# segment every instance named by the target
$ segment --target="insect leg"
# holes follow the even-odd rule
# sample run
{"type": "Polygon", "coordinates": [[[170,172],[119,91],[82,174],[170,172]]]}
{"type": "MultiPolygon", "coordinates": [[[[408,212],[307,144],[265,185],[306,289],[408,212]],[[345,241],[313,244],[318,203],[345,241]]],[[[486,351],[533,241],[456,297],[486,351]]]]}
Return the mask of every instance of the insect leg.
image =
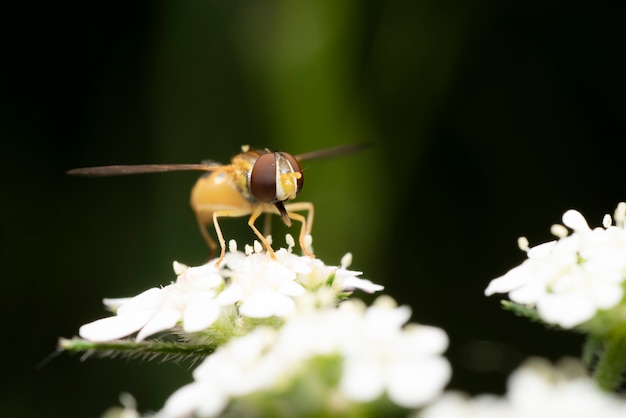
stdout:
{"type": "Polygon", "coordinates": [[[305,235],[310,235],[313,221],[314,207],[311,202],[296,202],[285,205],[285,207],[288,212],[289,217],[297,221],[301,222],[302,225],[300,230],[299,239],[299,243],[303,252],[310,257],[314,257],[314,254],[309,251],[304,242],[305,235]],[[303,215],[294,212],[296,211],[307,211],[306,219],[303,215]]]}
{"type": "Polygon", "coordinates": [[[214,266],[218,267],[225,256],[226,244],[224,237],[218,222],[218,218],[223,217],[239,217],[244,216],[250,213],[250,210],[246,209],[239,210],[227,210],[215,211],[212,216],[213,222],[221,249],[220,256],[214,266]]]}
{"type": "Polygon", "coordinates": [[[267,251],[270,255],[272,259],[276,259],[275,254],[271,246],[267,240],[263,235],[256,227],[254,223],[261,214],[268,210],[262,205],[260,205],[255,208],[248,221],[248,224],[258,238],[265,247],[267,251]]]}
{"type": "Polygon", "coordinates": [[[198,223],[200,231],[202,235],[210,249],[209,258],[210,260],[214,256],[217,248],[217,245],[215,241],[208,232],[207,227],[213,223],[212,218],[207,222],[206,218],[200,211],[196,212],[196,216],[198,223]]]}

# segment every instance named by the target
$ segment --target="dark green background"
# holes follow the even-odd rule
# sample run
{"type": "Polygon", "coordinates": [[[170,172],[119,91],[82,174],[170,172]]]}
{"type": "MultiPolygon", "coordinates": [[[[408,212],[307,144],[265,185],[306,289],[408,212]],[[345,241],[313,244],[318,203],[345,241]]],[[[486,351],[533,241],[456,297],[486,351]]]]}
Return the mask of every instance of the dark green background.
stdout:
{"type": "MultiPolygon", "coordinates": [[[[528,355],[578,355],[582,339],[569,333],[551,332],[500,310],[498,297],[485,298],[482,293],[488,282],[525,259],[516,246],[517,236],[527,235],[532,245],[551,239],[549,228],[567,208],[579,208],[594,226],[626,196],[624,185],[624,81],[622,15],[609,8],[560,2],[368,1],[244,1],[111,2],[74,5],[58,3],[24,4],[9,12],[4,47],[1,141],[0,255],[3,283],[2,386],[0,390],[0,416],[96,417],[116,401],[121,390],[137,396],[140,410],[158,409],[173,390],[189,380],[188,364],[89,359],[55,353],[56,338],[76,335],[79,325],[105,315],[101,298],[128,296],[174,279],[170,263],[202,264],[207,254],[187,201],[196,173],[178,173],[102,179],[70,178],[66,169],[89,165],[228,160],[243,143],[296,153],[346,143],[370,141],[373,148],[356,156],[306,163],[306,186],[298,200],[315,202],[314,244],[318,257],[335,265],[346,251],[354,252],[353,268],[386,287],[385,292],[413,308],[415,321],[443,327],[452,338],[448,354],[455,371],[450,387],[475,392],[502,391],[506,374],[528,355]]],[[[225,233],[247,243],[253,238],[242,219],[224,221],[225,233]]]]}

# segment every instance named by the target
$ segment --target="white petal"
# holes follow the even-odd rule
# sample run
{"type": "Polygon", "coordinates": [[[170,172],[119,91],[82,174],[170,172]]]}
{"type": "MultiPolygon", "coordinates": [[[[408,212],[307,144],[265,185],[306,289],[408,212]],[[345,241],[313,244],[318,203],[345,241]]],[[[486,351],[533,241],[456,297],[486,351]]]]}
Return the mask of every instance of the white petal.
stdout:
{"type": "Polygon", "coordinates": [[[383,394],[385,381],[383,371],[378,364],[367,361],[360,361],[356,359],[346,359],[343,373],[340,384],[341,392],[349,399],[359,402],[367,402],[376,400],[383,394]]]}
{"type": "Polygon", "coordinates": [[[549,256],[559,241],[550,241],[545,243],[540,244],[533,247],[528,250],[527,255],[529,259],[543,259],[549,256]]]}
{"type": "Polygon", "coordinates": [[[223,280],[217,268],[215,268],[214,263],[210,263],[196,267],[190,267],[185,270],[183,275],[179,276],[177,281],[186,280],[190,281],[199,286],[206,286],[209,288],[220,286],[223,280]]]}
{"type": "Polygon", "coordinates": [[[547,292],[545,284],[541,282],[537,283],[532,283],[514,290],[509,293],[509,298],[516,303],[528,305],[529,304],[534,304],[543,297],[547,292]]]}
{"type": "Polygon", "coordinates": [[[152,288],[145,291],[132,298],[127,302],[120,306],[117,311],[118,315],[124,314],[128,312],[153,311],[162,303],[166,295],[166,290],[169,286],[162,288],[152,288]]]}
{"type": "Polygon", "coordinates": [[[203,330],[209,327],[218,319],[220,312],[220,307],[215,301],[204,301],[198,300],[193,303],[188,305],[183,315],[183,329],[187,332],[195,332],[203,330]]]}
{"type": "Polygon", "coordinates": [[[339,280],[341,288],[346,290],[359,289],[368,293],[372,293],[383,290],[384,286],[379,285],[372,282],[370,280],[357,278],[358,277],[349,276],[339,280]]]}
{"type": "Polygon", "coordinates": [[[537,303],[537,310],[542,319],[547,322],[557,324],[564,328],[570,328],[585,322],[594,316],[596,309],[587,296],[581,292],[562,295],[548,294],[537,303]]]}
{"type": "Polygon", "coordinates": [[[214,385],[205,383],[194,382],[179,389],[167,400],[163,409],[157,414],[155,418],[185,418],[197,415],[204,417],[214,417],[221,413],[228,401],[227,397],[214,385]]]}
{"type": "Polygon", "coordinates": [[[220,305],[227,305],[234,304],[239,301],[243,299],[244,295],[243,291],[240,285],[235,283],[231,283],[228,287],[219,294],[216,299],[220,305]]]}
{"type": "Polygon", "coordinates": [[[298,283],[290,280],[291,281],[283,281],[277,290],[280,293],[287,296],[296,297],[301,296],[306,293],[306,289],[298,283]]]}
{"type": "Polygon", "coordinates": [[[523,264],[511,270],[504,275],[492,280],[484,292],[485,296],[490,296],[496,293],[507,293],[524,285],[529,281],[529,278],[524,267],[524,264],[523,264]]]}
{"type": "Polygon", "coordinates": [[[412,324],[408,324],[404,329],[404,333],[402,337],[403,344],[414,353],[420,353],[421,355],[430,354],[441,354],[448,348],[449,340],[445,331],[440,328],[432,326],[412,324]]]}
{"type": "Polygon", "coordinates": [[[504,401],[492,395],[481,395],[475,398],[471,398],[466,394],[458,392],[447,391],[442,397],[425,407],[419,414],[419,418],[516,418],[517,416],[510,411],[504,401]]]}
{"type": "Polygon", "coordinates": [[[441,393],[451,376],[451,368],[449,363],[443,358],[439,357],[437,358],[429,358],[421,360],[405,361],[399,361],[391,367],[389,372],[388,393],[390,399],[399,405],[409,408],[414,408],[423,405],[432,400],[441,393]]]}
{"type": "Polygon", "coordinates": [[[381,304],[375,303],[366,310],[364,317],[365,325],[369,333],[374,333],[382,336],[397,332],[397,330],[411,318],[411,309],[405,305],[395,308],[390,308],[381,304]]]}
{"type": "Polygon", "coordinates": [[[245,298],[240,307],[241,314],[249,317],[258,318],[266,318],[272,316],[285,316],[294,311],[296,306],[294,300],[287,296],[282,295],[276,292],[266,290],[262,290],[253,293],[245,298]]]}
{"type": "Polygon", "coordinates": [[[590,288],[590,296],[599,309],[609,309],[617,305],[622,299],[624,291],[622,286],[614,283],[598,283],[590,288]]]}
{"type": "Polygon", "coordinates": [[[107,308],[108,309],[114,312],[116,312],[119,307],[130,302],[133,298],[131,297],[127,297],[123,298],[105,298],[103,299],[103,303],[107,308]]]}
{"type": "Polygon", "coordinates": [[[122,316],[114,316],[98,320],[81,326],[79,330],[79,335],[84,339],[95,342],[104,342],[119,339],[127,336],[137,331],[146,324],[153,313],[145,311],[143,312],[132,313],[122,316]]]}
{"type": "Polygon", "coordinates": [[[181,313],[179,310],[168,304],[163,304],[140,331],[137,336],[137,341],[141,341],[147,337],[161,331],[174,327],[181,318],[181,313]]]}

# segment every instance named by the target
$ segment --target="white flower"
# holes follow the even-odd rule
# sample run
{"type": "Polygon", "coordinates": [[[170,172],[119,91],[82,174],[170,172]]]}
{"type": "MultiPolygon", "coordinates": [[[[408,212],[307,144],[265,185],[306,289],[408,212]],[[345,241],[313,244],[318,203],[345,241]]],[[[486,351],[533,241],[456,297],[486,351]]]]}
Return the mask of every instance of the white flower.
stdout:
{"type": "Polygon", "coordinates": [[[620,203],[615,213],[616,226],[611,225],[610,216],[606,215],[602,227],[591,229],[582,215],[574,210],[567,211],[563,216],[563,224],[574,232],[570,236],[561,224],[552,228],[560,239],[536,246],[527,250],[528,259],[502,276],[491,281],[484,293],[488,296],[497,293],[509,293],[509,298],[516,303],[535,306],[542,319],[547,322],[557,324],[565,328],[570,328],[583,323],[594,317],[597,311],[613,308],[623,299],[623,282],[626,277],[626,232],[623,219],[626,212],[626,204],[620,203]]]}
{"type": "Polygon", "coordinates": [[[134,297],[128,298],[104,299],[105,306],[115,312],[114,316],[98,320],[82,326],[79,331],[81,337],[94,342],[110,341],[128,336],[136,332],[138,342],[155,333],[174,328],[181,324],[183,332],[191,333],[205,330],[217,321],[225,306],[235,307],[239,315],[250,318],[286,317],[295,313],[299,306],[304,307],[313,305],[330,306],[335,304],[340,294],[358,288],[370,293],[383,288],[367,280],[358,278],[359,272],[347,270],[350,256],[345,256],[340,267],[325,265],[321,260],[293,254],[291,248],[276,250],[276,259],[272,259],[269,254],[262,252],[262,246],[258,245],[254,251],[251,246],[245,253],[236,251],[236,243],[231,242],[231,250],[226,255],[220,268],[216,269],[214,259],[199,267],[188,267],[174,261],[174,270],[178,277],[175,282],[161,288],[149,289],[134,297]]]}
{"type": "Polygon", "coordinates": [[[309,292],[313,292],[329,285],[328,280],[332,278],[331,288],[335,294],[334,303],[339,293],[359,289],[369,293],[380,291],[383,287],[365,279],[358,278],[361,272],[347,270],[351,257],[350,253],[343,257],[341,266],[327,266],[319,259],[292,254],[291,248],[277,250],[275,260],[262,250],[262,246],[257,246],[255,250],[248,249],[247,254],[234,251],[227,253],[224,260],[222,274],[228,280],[228,286],[218,297],[220,304],[237,304],[242,315],[254,318],[265,318],[273,316],[285,317],[294,313],[297,307],[296,300],[309,292]]]}
{"type": "Polygon", "coordinates": [[[447,335],[439,328],[421,325],[411,324],[403,329],[402,326],[409,320],[411,313],[408,306],[396,307],[394,301],[388,297],[379,297],[374,305],[361,314],[353,312],[352,324],[345,324],[353,328],[352,334],[345,335],[341,350],[344,361],[344,370],[340,386],[346,397],[352,400],[362,402],[372,401],[378,398],[386,391],[391,400],[397,404],[406,407],[415,407],[423,404],[436,396],[449,380],[451,372],[449,364],[441,355],[447,347],[448,343],[447,335]]]}
{"type": "Polygon", "coordinates": [[[545,359],[532,358],[527,361],[509,377],[507,394],[503,397],[491,395],[482,395],[471,398],[466,395],[456,392],[447,393],[415,416],[421,418],[550,418],[556,417],[583,418],[593,417],[614,418],[626,416],[626,400],[614,394],[601,391],[592,379],[587,376],[582,365],[577,360],[564,359],[555,368],[545,359]]]}
{"type": "Polygon", "coordinates": [[[363,272],[348,270],[352,260],[352,256],[349,252],[342,258],[340,266],[329,266],[324,264],[321,260],[303,256],[299,257],[285,250],[279,250],[276,254],[278,259],[283,263],[292,263],[297,262],[302,263],[305,267],[298,272],[298,282],[303,284],[308,290],[315,290],[322,286],[328,285],[329,278],[332,278],[331,287],[338,293],[359,289],[368,293],[372,293],[383,290],[383,286],[373,283],[366,279],[358,278],[363,272]]]}
{"type": "Polygon", "coordinates": [[[220,302],[224,304],[238,304],[241,315],[256,318],[266,318],[272,316],[285,316],[293,312],[296,306],[294,298],[303,295],[306,291],[304,287],[296,281],[297,273],[302,271],[306,272],[306,266],[294,255],[295,261],[290,264],[273,259],[266,253],[255,252],[246,256],[240,253],[227,253],[224,262],[225,268],[222,273],[229,281],[229,285],[219,296],[220,302]]]}
{"type": "MultiPolygon", "coordinates": [[[[425,404],[440,394],[450,377],[450,365],[442,355],[449,343],[446,334],[438,328],[413,324],[402,328],[411,315],[408,307],[397,307],[391,298],[382,298],[367,309],[362,302],[350,300],[343,303],[338,308],[304,312],[290,317],[280,329],[258,328],[246,336],[232,339],[204,361],[193,373],[195,381],[174,393],[157,417],[183,417],[195,414],[201,417],[217,416],[231,399],[262,391],[276,390],[289,385],[299,377],[308,383],[320,368],[319,363],[313,363],[313,359],[340,358],[341,376],[337,388],[325,388],[336,397],[339,393],[347,402],[368,402],[376,400],[386,393],[393,402],[404,407],[415,407],[425,404]]],[[[320,405],[328,399],[320,399],[320,405]]]]}
{"type": "Polygon", "coordinates": [[[191,268],[175,262],[174,269],[179,275],[176,282],[161,288],[151,288],[132,298],[110,299],[105,299],[105,304],[116,311],[116,316],[105,318],[83,325],[79,330],[79,335],[83,338],[96,342],[109,341],[125,337],[138,331],[137,340],[140,341],[153,334],[172,328],[182,321],[183,330],[187,332],[195,332],[209,327],[218,317],[220,313],[220,307],[215,298],[217,292],[224,283],[223,279],[215,268],[208,264],[204,266],[191,268]]]}

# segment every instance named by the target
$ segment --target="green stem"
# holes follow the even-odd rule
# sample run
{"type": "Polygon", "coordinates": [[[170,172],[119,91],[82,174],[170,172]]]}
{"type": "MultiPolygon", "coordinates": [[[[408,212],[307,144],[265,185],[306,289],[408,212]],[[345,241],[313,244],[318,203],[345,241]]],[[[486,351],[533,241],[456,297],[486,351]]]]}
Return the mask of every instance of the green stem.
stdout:
{"type": "Polygon", "coordinates": [[[597,384],[603,389],[609,391],[613,391],[617,389],[621,382],[623,373],[626,368],[626,338],[622,335],[608,336],[604,344],[604,348],[600,355],[599,361],[594,372],[594,378],[597,384]]]}
{"type": "Polygon", "coordinates": [[[215,346],[206,344],[193,344],[150,340],[138,342],[131,340],[120,340],[108,342],[97,343],[77,338],[67,339],[61,338],[58,345],[60,350],[72,352],[82,352],[87,354],[96,353],[110,356],[114,356],[122,354],[130,356],[142,356],[152,358],[156,356],[164,356],[168,359],[201,358],[208,356],[215,350],[215,346]]]}
{"type": "Polygon", "coordinates": [[[604,342],[604,338],[593,334],[589,334],[586,339],[585,343],[583,347],[582,356],[582,360],[587,368],[592,369],[594,363],[596,359],[596,355],[602,351],[603,344],[604,342]]]}

